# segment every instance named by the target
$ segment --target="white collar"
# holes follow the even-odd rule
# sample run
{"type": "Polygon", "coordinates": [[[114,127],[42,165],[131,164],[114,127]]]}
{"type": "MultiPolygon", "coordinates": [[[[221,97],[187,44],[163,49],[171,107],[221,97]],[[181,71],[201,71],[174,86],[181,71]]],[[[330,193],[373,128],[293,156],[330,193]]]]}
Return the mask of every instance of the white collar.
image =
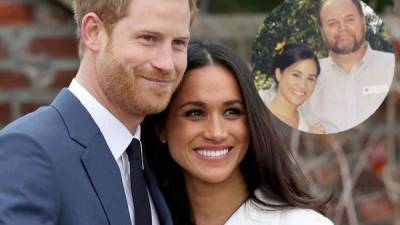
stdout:
{"type": "Polygon", "coordinates": [[[134,137],[140,141],[140,132],[141,134],[140,124],[137,128],[133,136],[126,127],[109,111],[94,98],[76,79],[73,79],[68,89],[74,94],[89,113],[99,128],[101,132],[104,137],[107,144],[116,161],[119,159],[134,137]]]}
{"type": "MultiPolygon", "coordinates": [[[[364,54],[360,60],[353,65],[364,65],[368,63],[368,62],[371,57],[372,51],[372,49],[368,41],[365,41],[366,45],[366,50],[364,54]]],[[[330,52],[329,55],[328,59],[330,63],[333,67],[341,69],[332,58],[332,52],[330,52]]]]}

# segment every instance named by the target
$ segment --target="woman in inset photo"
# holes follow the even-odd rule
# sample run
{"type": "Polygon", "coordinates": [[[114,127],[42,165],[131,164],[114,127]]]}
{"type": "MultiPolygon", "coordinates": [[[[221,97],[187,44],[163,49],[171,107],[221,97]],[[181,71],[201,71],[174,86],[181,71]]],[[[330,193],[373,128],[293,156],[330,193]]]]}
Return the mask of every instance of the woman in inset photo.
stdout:
{"type": "Polygon", "coordinates": [[[304,117],[299,107],[311,96],[315,88],[318,77],[320,73],[320,67],[318,59],[311,49],[307,45],[300,43],[294,43],[281,46],[280,47],[271,67],[270,73],[272,74],[276,85],[269,90],[267,94],[260,93],[269,110],[277,117],[288,125],[299,130],[311,133],[320,134],[325,134],[324,126],[320,123],[309,124],[304,117]]]}

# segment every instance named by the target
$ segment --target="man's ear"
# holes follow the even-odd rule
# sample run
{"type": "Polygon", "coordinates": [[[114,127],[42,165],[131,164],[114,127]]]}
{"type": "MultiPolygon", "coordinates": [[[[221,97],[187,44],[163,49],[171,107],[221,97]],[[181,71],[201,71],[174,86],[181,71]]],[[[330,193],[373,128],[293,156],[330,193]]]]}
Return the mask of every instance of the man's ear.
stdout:
{"type": "Polygon", "coordinates": [[[280,82],[282,77],[282,74],[280,69],[278,68],[276,68],[274,72],[275,72],[275,77],[278,82],[280,82]]]}
{"type": "Polygon", "coordinates": [[[365,35],[367,31],[367,23],[365,15],[363,17],[362,15],[362,19],[364,28],[365,35]]]}
{"type": "Polygon", "coordinates": [[[98,15],[92,12],[87,14],[86,14],[82,20],[81,29],[81,38],[85,46],[85,48],[89,49],[93,51],[98,51],[101,49],[102,43],[102,39],[107,38],[107,33],[106,35],[104,24],[101,20],[98,15]]]}

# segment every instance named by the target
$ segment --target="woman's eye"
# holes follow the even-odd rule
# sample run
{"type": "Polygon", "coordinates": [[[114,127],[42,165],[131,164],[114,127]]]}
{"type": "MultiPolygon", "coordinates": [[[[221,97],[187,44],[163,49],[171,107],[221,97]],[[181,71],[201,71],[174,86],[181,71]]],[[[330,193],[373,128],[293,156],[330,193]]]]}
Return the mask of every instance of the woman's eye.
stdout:
{"type": "Polygon", "coordinates": [[[296,77],[300,77],[300,75],[296,73],[293,73],[292,76],[296,77]]]}
{"type": "Polygon", "coordinates": [[[204,115],[203,111],[201,110],[190,110],[184,113],[185,117],[200,117],[204,115]]]}
{"type": "Polygon", "coordinates": [[[310,81],[314,81],[312,82],[316,81],[316,78],[314,77],[309,77],[308,80],[310,81]]]}
{"type": "Polygon", "coordinates": [[[239,109],[233,108],[229,108],[231,109],[228,109],[223,113],[227,116],[238,116],[242,114],[242,111],[239,109]]]}

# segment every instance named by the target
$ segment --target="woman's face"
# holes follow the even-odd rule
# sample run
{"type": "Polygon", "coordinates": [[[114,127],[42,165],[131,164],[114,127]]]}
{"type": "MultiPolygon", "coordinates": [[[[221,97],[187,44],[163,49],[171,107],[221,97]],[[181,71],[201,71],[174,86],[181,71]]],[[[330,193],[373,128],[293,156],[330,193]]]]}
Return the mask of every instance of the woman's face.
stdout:
{"type": "Polygon", "coordinates": [[[172,158],[184,169],[185,178],[203,182],[212,183],[217,183],[222,182],[234,176],[240,175],[239,165],[246,153],[249,143],[249,138],[246,115],[240,91],[232,73],[224,67],[218,64],[204,67],[192,70],[184,75],[184,80],[171,104],[169,113],[167,117],[165,129],[162,132],[162,136],[166,137],[172,158]]]}
{"type": "Polygon", "coordinates": [[[311,59],[305,59],[293,64],[288,67],[282,72],[278,67],[275,71],[275,75],[279,84],[278,89],[278,94],[282,95],[288,102],[297,106],[301,105],[304,101],[308,99],[313,92],[315,87],[317,76],[317,66],[315,61],[311,59]]]}

